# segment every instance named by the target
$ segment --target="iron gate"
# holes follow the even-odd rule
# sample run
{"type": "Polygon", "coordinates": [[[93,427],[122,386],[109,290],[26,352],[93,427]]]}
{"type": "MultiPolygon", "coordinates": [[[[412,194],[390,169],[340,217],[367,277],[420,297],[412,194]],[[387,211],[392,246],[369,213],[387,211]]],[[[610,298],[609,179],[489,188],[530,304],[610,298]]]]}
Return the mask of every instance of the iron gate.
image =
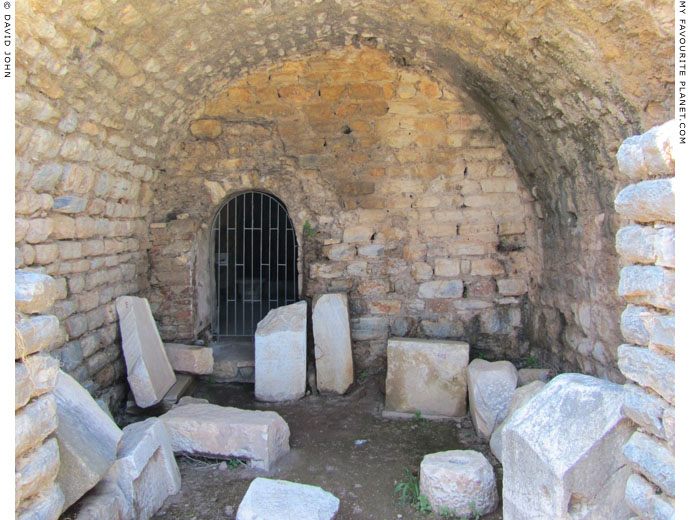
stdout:
{"type": "Polygon", "coordinates": [[[269,194],[260,192],[246,192],[238,195],[227,201],[215,216],[212,229],[216,306],[214,333],[215,338],[253,336],[258,323],[271,309],[296,302],[298,295],[297,253],[298,249],[294,228],[284,205],[279,199],[269,194]]]}

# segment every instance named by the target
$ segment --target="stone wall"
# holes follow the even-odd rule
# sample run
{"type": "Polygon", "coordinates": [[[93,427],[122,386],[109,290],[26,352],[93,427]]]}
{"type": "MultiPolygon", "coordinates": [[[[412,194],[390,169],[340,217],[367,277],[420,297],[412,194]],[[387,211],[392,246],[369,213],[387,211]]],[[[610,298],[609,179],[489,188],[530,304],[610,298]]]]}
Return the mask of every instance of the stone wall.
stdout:
{"type": "Polygon", "coordinates": [[[620,147],[617,157],[620,170],[636,183],[626,187],[615,198],[616,209],[628,224],[619,230],[616,237],[616,247],[623,264],[618,291],[628,304],[621,317],[621,330],[626,342],[618,348],[618,366],[627,379],[625,406],[626,414],[638,425],[638,429],[623,448],[623,452],[635,473],[629,478],[626,488],[626,501],[639,517],[646,520],[671,519],[674,515],[675,485],[675,265],[675,217],[673,133],[675,126],[673,121],[662,126],[653,128],[644,134],[626,139],[620,147]]]}
{"type": "Polygon", "coordinates": [[[352,48],[316,54],[256,71],[230,84],[220,95],[207,98],[202,115],[190,123],[188,137],[172,148],[165,175],[156,185],[151,233],[151,289],[148,294],[165,340],[190,340],[209,322],[210,312],[200,312],[199,301],[210,284],[208,255],[210,227],[220,203],[246,189],[268,190],[285,202],[300,237],[302,297],[328,292],[347,291],[350,302],[356,358],[364,366],[382,362],[388,335],[423,337],[461,338],[493,357],[518,357],[530,348],[523,332],[523,310],[528,308],[528,291],[540,278],[532,196],[523,188],[506,149],[467,96],[423,71],[397,65],[389,54],[377,49],[352,48]],[[307,221],[315,236],[301,232],[307,221]]]}
{"type": "Polygon", "coordinates": [[[15,278],[15,304],[16,312],[15,335],[15,509],[17,518],[23,520],[38,518],[49,520],[59,518],[64,502],[64,495],[55,480],[60,466],[60,457],[57,439],[51,435],[57,427],[56,402],[52,392],[56,384],[59,366],[58,360],[41,352],[52,346],[64,343],[65,338],[56,316],[46,314],[61,291],[60,283],[48,276],[17,270],[15,278]]]}
{"type": "MultiPolygon", "coordinates": [[[[112,301],[119,294],[147,294],[151,277],[157,298],[166,282],[157,277],[172,266],[159,266],[150,274],[147,250],[166,246],[165,233],[149,225],[175,224],[184,235],[184,207],[171,215],[151,214],[154,182],[158,190],[185,166],[174,162],[180,144],[189,141],[191,121],[220,118],[227,129],[232,119],[204,113],[205,101],[228,95],[228,86],[258,71],[331,50],[337,53],[351,47],[375,47],[390,56],[399,68],[428,78],[458,99],[426,97],[419,79],[401,91],[397,106],[413,106],[416,98],[432,104],[461,102],[464,113],[480,114],[491,140],[499,136],[522,185],[534,199],[540,279],[529,284],[530,311],[520,306],[523,335],[555,366],[619,380],[615,352],[607,346],[621,343],[616,323],[621,308],[614,291],[618,269],[612,238],[619,223],[611,202],[618,183],[625,180],[611,158],[624,137],[664,121],[673,113],[673,11],[671,3],[529,2],[504,3],[426,0],[350,0],[242,2],[152,1],[143,5],[97,0],[17,0],[16,5],[16,268],[45,272],[67,283],[53,310],[70,338],[64,349],[54,351],[68,371],[97,396],[123,384],[124,374],[112,301]]],[[[204,327],[205,309],[181,304],[186,297],[208,307],[208,288],[192,269],[187,294],[176,284],[171,297],[185,324],[179,335],[193,335],[204,327]]],[[[358,210],[344,205],[360,198],[370,205],[381,193],[337,192],[346,185],[324,177],[344,215],[358,210]]],[[[306,204],[311,183],[293,176],[280,182],[304,184],[307,195],[296,197],[290,210],[294,220],[314,214],[306,204]]],[[[320,222],[313,254],[325,261],[323,240],[343,239],[320,222]]],[[[195,217],[198,249],[192,255],[204,254],[208,220],[195,217]]],[[[261,183],[249,178],[220,188],[221,198],[238,189],[261,187],[261,183]]],[[[178,334],[172,307],[160,312],[164,334],[178,334]]],[[[342,146],[359,131],[351,127],[352,134],[332,134],[326,148],[342,146]]],[[[438,144],[421,141],[405,144],[402,133],[394,138],[402,147],[438,149],[438,144]]],[[[372,175],[350,189],[367,191],[381,179],[372,175]]],[[[263,142],[291,142],[275,127],[263,142]]],[[[298,163],[293,155],[289,167],[307,172],[322,167],[298,163]]],[[[439,187],[418,176],[427,195],[439,187]]],[[[429,267],[446,258],[431,251],[429,267]]],[[[314,98],[293,103],[302,107],[317,105],[314,98]]],[[[370,300],[361,298],[362,312],[369,312],[370,300]]],[[[366,109],[376,111],[382,104],[370,103],[366,109]]],[[[359,208],[373,213],[386,208],[359,208]]],[[[370,78],[378,87],[386,80],[370,78]]]]}

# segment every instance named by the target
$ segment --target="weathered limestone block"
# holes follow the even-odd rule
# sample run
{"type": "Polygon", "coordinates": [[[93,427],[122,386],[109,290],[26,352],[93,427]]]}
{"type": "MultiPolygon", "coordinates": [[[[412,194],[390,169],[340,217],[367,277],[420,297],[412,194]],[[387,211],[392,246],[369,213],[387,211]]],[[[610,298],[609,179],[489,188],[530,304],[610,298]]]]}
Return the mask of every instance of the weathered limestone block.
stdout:
{"type": "Polygon", "coordinates": [[[443,280],[441,281],[432,281],[423,283],[419,286],[418,297],[427,299],[434,298],[458,298],[462,297],[464,286],[462,280],[443,280]]]}
{"type": "Polygon", "coordinates": [[[41,316],[35,316],[23,319],[15,323],[15,359],[27,356],[46,348],[59,338],[61,334],[58,317],[50,315],[43,315],[41,316]]]}
{"type": "Polygon", "coordinates": [[[59,485],[54,484],[37,495],[28,500],[22,504],[16,515],[16,520],[57,520],[63,510],[64,498],[63,493],[59,485]]]}
{"type": "Polygon", "coordinates": [[[413,414],[420,411],[423,416],[459,417],[466,415],[467,367],[469,356],[469,344],[464,342],[402,338],[390,338],[387,345],[386,412],[399,412],[413,414]]]}
{"type": "Polygon", "coordinates": [[[133,520],[131,504],[128,504],[123,492],[115,482],[104,479],[94,488],[81,499],[78,504],[79,509],[74,520],[133,520]]]}
{"type": "Polygon", "coordinates": [[[25,358],[22,363],[15,363],[15,410],[27,403],[32,398],[46,393],[50,391],[55,387],[59,366],[59,362],[50,356],[38,354],[25,358]]]}
{"type": "Polygon", "coordinates": [[[33,450],[27,453],[22,457],[16,460],[15,467],[15,509],[24,500],[50,487],[54,481],[58,472],[60,460],[58,445],[56,438],[51,438],[33,450]]]}
{"type": "Polygon", "coordinates": [[[650,305],[671,311],[675,310],[675,280],[674,271],[658,266],[641,266],[635,265],[625,267],[621,270],[618,291],[619,296],[624,297],[628,303],[650,305]]]}
{"type": "Polygon", "coordinates": [[[517,388],[509,404],[508,413],[505,420],[499,424],[491,435],[490,442],[490,448],[495,457],[502,462],[502,448],[503,444],[502,433],[504,428],[516,411],[522,407],[544,387],[545,383],[541,381],[534,381],[524,386],[517,388]]]}
{"type": "Polygon", "coordinates": [[[333,392],[339,394],[343,394],[353,382],[353,365],[347,295],[342,293],[321,295],[314,300],[312,316],[317,384],[318,392],[333,392]]]}
{"type": "Polygon", "coordinates": [[[207,139],[216,139],[222,132],[222,126],[219,120],[213,119],[201,119],[190,122],[190,132],[196,137],[207,139]]]}
{"type": "Polygon", "coordinates": [[[176,403],[185,392],[190,388],[194,381],[194,376],[187,374],[176,374],[176,381],[175,383],[166,394],[163,399],[164,402],[169,403],[176,403]]]}
{"type": "Polygon", "coordinates": [[[616,157],[619,170],[629,178],[636,181],[647,179],[648,171],[644,156],[644,152],[641,145],[641,135],[636,135],[625,139],[619,148],[616,157]]]}
{"type": "Polygon", "coordinates": [[[117,455],[117,459],[104,478],[104,481],[114,483],[124,494],[126,507],[123,516],[140,520],[147,520],[160,508],[168,496],[175,494],[180,490],[181,482],[180,473],[172,449],[168,433],[162,421],[156,418],[150,418],[145,421],[134,423],[124,428],[122,440],[117,455]]]}
{"type": "Polygon", "coordinates": [[[75,502],[101,480],[115,460],[118,446],[122,436],[122,432],[113,421],[98,405],[84,388],[70,376],[60,371],[56,388],[53,392],[57,404],[58,426],[55,434],[60,448],[60,468],[57,479],[65,497],[65,509],[75,502]]]}
{"type": "Polygon", "coordinates": [[[499,293],[503,296],[518,296],[526,293],[528,289],[526,281],[522,279],[514,278],[509,279],[497,280],[497,285],[499,293]]]}
{"type": "Polygon", "coordinates": [[[518,370],[518,387],[523,386],[535,381],[540,381],[544,383],[548,382],[554,375],[554,371],[546,368],[524,368],[518,370]]]}
{"type": "Polygon", "coordinates": [[[17,270],[15,273],[15,307],[16,311],[33,314],[38,313],[43,313],[51,307],[59,294],[59,287],[56,281],[50,276],[29,271],[17,270]]]}
{"type": "Polygon", "coordinates": [[[657,316],[652,323],[652,330],[649,343],[650,349],[659,349],[671,353],[675,353],[675,316],[657,316]]]}
{"type": "Polygon", "coordinates": [[[655,353],[647,349],[624,344],[618,347],[618,365],[623,375],[643,386],[654,390],[669,403],[675,404],[675,365],[674,361],[655,353]]]}
{"type": "Polygon", "coordinates": [[[299,302],[294,304],[271,310],[259,323],[255,335],[255,397],[261,401],[281,401],[299,399],[304,395],[306,388],[306,318],[307,306],[306,302],[299,302]]]}
{"type": "Polygon", "coordinates": [[[657,265],[675,268],[675,228],[668,226],[666,227],[659,228],[655,237],[654,248],[655,263],[657,265]]]}
{"type": "Polygon", "coordinates": [[[647,307],[634,305],[628,305],[621,315],[621,331],[624,338],[628,343],[644,346],[649,344],[654,320],[659,314],[653,310],[647,307]]]}
{"type": "Polygon", "coordinates": [[[261,478],[255,478],[250,485],[238,508],[236,520],[279,520],[286,519],[321,520],[332,520],[338,512],[340,502],[338,498],[319,487],[280,480],[261,478]]]}
{"type": "Polygon", "coordinates": [[[675,516],[674,506],[666,499],[661,495],[657,494],[656,490],[653,485],[641,476],[636,474],[632,474],[627,481],[625,492],[625,499],[632,509],[636,513],[642,518],[650,520],[673,520],[675,516]]]}
{"type": "Polygon", "coordinates": [[[434,512],[438,513],[442,511],[451,512],[458,517],[468,517],[475,514],[485,515],[491,513],[498,506],[498,496],[493,468],[485,456],[478,452],[470,450],[453,450],[425,455],[420,465],[420,494],[425,496],[429,501],[434,512]]]}
{"type": "Polygon", "coordinates": [[[128,373],[127,379],[138,406],[143,408],[151,406],[159,402],[175,382],[175,375],[166,354],[147,301],[146,299],[129,296],[121,296],[116,299],[116,306],[120,322],[120,327],[122,338],[122,345],[128,373]]]}
{"type": "Polygon", "coordinates": [[[369,242],[374,234],[375,232],[374,228],[370,226],[366,225],[358,225],[352,226],[344,230],[343,239],[343,243],[364,242],[369,242]]]}
{"type": "Polygon", "coordinates": [[[658,397],[651,394],[635,384],[624,384],[625,391],[624,410],[627,416],[646,430],[661,438],[666,438],[663,423],[664,412],[670,407],[667,403],[658,397]]]}
{"type": "Polygon", "coordinates": [[[172,343],[163,343],[167,357],[174,371],[200,375],[204,375],[213,373],[213,353],[212,348],[197,346],[172,343]]]}
{"type": "Polygon", "coordinates": [[[467,378],[469,398],[470,415],[477,434],[483,439],[488,440],[494,430],[507,416],[510,402],[517,386],[518,377],[517,370],[513,364],[508,361],[489,362],[482,359],[474,359],[467,368],[467,378]]]}
{"type": "Polygon", "coordinates": [[[655,241],[657,232],[653,227],[633,225],[620,228],[616,235],[616,250],[621,257],[631,262],[646,264],[653,264],[655,261],[655,241]]]}
{"type": "Polygon", "coordinates": [[[643,151],[645,162],[650,175],[654,175],[667,176],[674,175],[675,171],[674,146],[675,120],[671,120],[666,123],[652,128],[640,136],[640,145],[643,151]]]}
{"type": "Polygon", "coordinates": [[[615,208],[618,213],[625,218],[641,222],[653,222],[658,221],[675,222],[674,178],[649,180],[628,186],[619,193],[615,200],[615,208]]]}
{"type": "Polygon", "coordinates": [[[674,453],[661,441],[637,430],[622,448],[624,455],[635,471],[642,474],[650,481],[658,486],[665,493],[673,497],[675,496],[675,472],[674,453]]]}
{"type": "Polygon", "coordinates": [[[56,412],[56,402],[53,393],[48,393],[31,402],[15,414],[15,458],[19,457],[31,449],[37,446],[49,435],[56,429],[58,420],[56,412]]]}
{"type": "Polygon", "coordinates": [[[558,518],[572,518],[587,512],[587,518],[604,518],[612,520],[628,520],[630,512],[624,500],[624,487],[631,470],[626,467],[621,449],[632,433],[635,425],[622,412],[624,391],[622,386],[582,374],[563,374],[556,377],[526,404],[515,413],[503,430],[503,512],[505,520],[544,520],[558,518]]]}
{"type": "Polygon", "coordinates": [[[664,412],[662,421],[664,428],[665,437],[669,442],[671,449],[675,451],[675,408],[667,408],[664,412]]]}
{"type": "Polygon", "coordinates": [[[287,424],[277,413],[270,411],[250,411],[208,404],[188,404],[173,409],[160,417],[170,436],[173,451],[222,457],[233,457],[249,459],[253,467],[269,470],[278,459],[289,451],[289,429],[287,424]]]}

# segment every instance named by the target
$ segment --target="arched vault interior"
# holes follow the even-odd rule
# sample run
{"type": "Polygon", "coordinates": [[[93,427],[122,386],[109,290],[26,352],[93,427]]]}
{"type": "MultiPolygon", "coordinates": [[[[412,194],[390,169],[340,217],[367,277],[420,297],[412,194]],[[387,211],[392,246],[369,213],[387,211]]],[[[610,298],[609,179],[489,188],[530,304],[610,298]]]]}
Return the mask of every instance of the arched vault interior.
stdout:
{"type": "MultiPolygon", "coordinates": [[[[172,162],[181,144],[190,140],[190,123],[209,116],[207,105],[250,74],[331,52],[355,52],[369,48],[386,55],[392,68],[411,71],[443,84],[485,121],[506,151],[535,216],[534,233],[538,251],[539,275],[530,282],[529,304],[522,308],[523,334],[533,347],[559,366],[618,379],[614,351],[620,341],[617,322],[622,307],[615,294],[617,267],[613,237],[618,225],[611,203],[620,178],[613,156],[622,139],[668,119],[672,113],[672,2],[516,1],[508,2],[353,0],[233,2],[180,0],[163,2],[43,1],[21,0],[17,5],[16,191],[18,223],[17,266],[40,268],[66,280],[65,295],[55,310],[68,330],[70,351],[79,342],[71,370],[97,390],[111,387],[122,373],[108,362],[118,358],[112,298],[119,294],[151,290],[151,250],[157,247],[155,230],[166,209],[159,197],[175,179],[180,163],[172,162]]],[[[342,203],[337,184],[332,186],[335,205],[342,203]]],[[[184,220],[173,215],[176,227],[185,228],[184,220]]],[[[182,295],[193,301],[195,288],[182,295]]],[[[190,239],[199,248],[204,240],[190,239]]]]}

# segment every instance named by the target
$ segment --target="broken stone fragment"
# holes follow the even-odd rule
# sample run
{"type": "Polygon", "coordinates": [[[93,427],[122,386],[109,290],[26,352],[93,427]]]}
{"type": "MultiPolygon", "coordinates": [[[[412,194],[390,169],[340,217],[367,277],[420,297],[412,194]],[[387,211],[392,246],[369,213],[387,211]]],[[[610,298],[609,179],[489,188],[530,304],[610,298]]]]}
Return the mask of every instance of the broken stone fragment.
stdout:
{"type": "Polygon", "coordinates": [[[470,411],[470,415],[476,431],[480,438],[488,440],[494,430],[507,416],[510,402],[517,386],[518,376],[517,370],[513,364],[508,361],[501,361],[491,362],[481,359],[474,359],[467,368],[467,375],[470,411]]]}
{"type": "Polygon", "coordinates": [[[504,428],[516,411],[522,407],[544,387],[545,383],[537,380],[533,381],[526,385],[517,388],[510,402],[507,417],[493,432],[490,439],[490,448],[495,457],[501,462],[502,460],[502,450],[503,442],[502,433],[504,428]]]}
{"type": "Polygon", "coordinates": [[[255,397],[261,401],[284,401],[298,399],[304,396],[306,389],[306,318],[307,306],[306,302],[300,302],[271,310],[258,324],[255,335],[255,397]]]}
{"type": "Polygon", "coordinates": [[[199,375],[205,375],[213,373],[213,368],[214,361],[212,348],[172,343],[164,343],[165,352],[172,367],[175,372],[180,372],[199,375]]]}
{"type": "Polygon", "coordinates": [[[57,520],[63,510],[64,498],[63,494],[59,485],[54,482],[49,488],[34,496],[22,504],[16,514],[16,520],[57,520]]]}
{"type": "Polygon", "coordinates": [[[15,273],[15,309],[20,312],[31,313],[29,314],[42,313],[51,307],[58,296],[59,290],[57,282],[50,276],[43,274],[28,271],[18,270],[15,273]]]}
{"type": "Polygon", "coordinates": [[[188,404],[173,409],[160,417],[170,436],[172,448],[175,453],[185,453],[205,455],[223,458],[239,458],[248,459],[253,467],[269,470],[276,461],[289,451],[289,426],[277,413],[270,411],[252,411],[209,404],[188,404]]]}
{"type": "Polygon", "coordinates": [[[453,450],[426,455],[420,464],[420,494],[428,498],[434,513],[449,512],[458,517],[467,517],[478,514],[483,515],[491,513],[498,506],[498,496],[493,468],[485,456],[478,452],[470,450],[453,450]]]}
{"type": "Polygon", "coordinates": [[[343,394],[353,382],[353,363],[350,336],[350,328],[346,294],[324,294],[315,299],[312,316],[317,384],[319,392],[331,392],[339,394],[343,394]]]}
{"type": "Polygon", "coordinates": [[[518,387],[521,387],[535,381],[540,381],[544,383],[548,382],[553,377],[554,373],[551,369],[539,368],[524,368],[518,370],[518,387]]]}
{"type": "Polygon", "coordinates": [[[116,305],[120,323],[123,350],[128,374],[127,378],[137,405],[142,408],[148,407],[160,402],[176,381],[174,373],[166,354],[147,301],[146,299],[130,296],[122,296],[117,298],[116,305]]]}
{"type": "Polygon", "coordinates": [[[15,469],[15,509],[24,500],[35,495],[51,486],[58,472],[60,460],[58,445],[56,438],[50,438],[35,449],[27,453],[22,457],[16,460],[15,469]]]}
{"type": "Polygon", "coordinates": [[[250,485],[238,508],[236,520],[283,520],[288,519],[315,520],[332,520],[338,512],[340,502],[338,498],[319,487],[280,480],[261,478],[255,478],[250,485]]]}
{"type": "Polygon", "coordinates": [[[552,380],[526,404],[516,412],[503,429],[503,514],[505,520],[523,520],[569,518],[586,510],[589,514],[588,518],[604,518],[612,520],[628,520],[631,514],[624,498],[625,483],[631,471],[623,456],[622,447],[634,430],[634,425],[623,413],[624,390],[622,386],[589,376],[578,374],[562,374],[552,380]]]}
{"type": "Polygon", "coordinates": [[[402,338],[389,338],[387,349],[387,364],[385,413],[389,415],[394,412],[409,414],[421,413],[422,416],[460,417],[466,415],[467,375],[467,365],[469,358],[469,344],[455,341],[402,338]]]}
{"type": "Polygon", "coordinates": [[[625,218],[641,222],[652,222],[656,221],[675,222],[675,201],[674,178],[659,179],[643,181],[626,187],[618,195],[615,200],[616,211],[625,218]]]}
{"type": "Polygon", "coordinates": [[[167,497],[178,492],[181,485],[180,473],[174,457],[168,433],[162,422],[156,418],[148,419],[125,427],[117,459],[104,478],[102,483],[116,485],[122,492],[125,499],[123,517],[145,520],[151,517],[160,508],[167,497]]]}
{"type": "Polygon", "coordinates": [[[87,391],[76,381],[60,370],[56,387],[53,392],[57,406],[58,426],[55,433],[60,449],[60,467],[57,480],[65,496],[64,510],[73,504],[90,489],[97,484],[109,469],[115,460],[119,443],[122,437],[122,432],[112,420],[98,405],[87,391]]]}

